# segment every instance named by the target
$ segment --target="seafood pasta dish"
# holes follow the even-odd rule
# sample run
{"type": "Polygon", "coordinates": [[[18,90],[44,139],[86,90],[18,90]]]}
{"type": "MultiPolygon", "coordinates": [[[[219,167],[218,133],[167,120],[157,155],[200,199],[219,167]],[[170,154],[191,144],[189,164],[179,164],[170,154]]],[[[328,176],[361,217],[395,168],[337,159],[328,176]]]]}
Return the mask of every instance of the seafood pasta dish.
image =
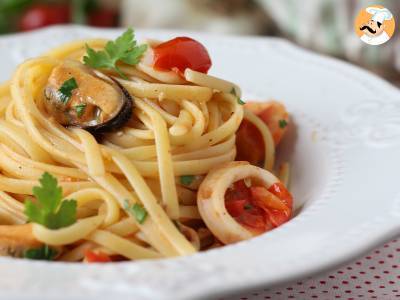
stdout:
{"type": "Polygon", "coordinates": [[[243,101],[239,85],[208,74],[213,62],[205,46],[190,37],[177,37],[167,41],[147,40],[142,43],[137,42],[133,30],[129,29],[115,40],[94,39],[71,42],[21,63],[8,81],[0,86],[0,255],[23,258],[76,262],[106,262],[173,257],[187,255],[248,239],[267,232],[287,222],[292,216],[293,199],[287,188],[289,177],[289,164],[275,164],[275,152],[289,125],[289,116],[283,104],[274,101],[264,102],[243,101]]]}

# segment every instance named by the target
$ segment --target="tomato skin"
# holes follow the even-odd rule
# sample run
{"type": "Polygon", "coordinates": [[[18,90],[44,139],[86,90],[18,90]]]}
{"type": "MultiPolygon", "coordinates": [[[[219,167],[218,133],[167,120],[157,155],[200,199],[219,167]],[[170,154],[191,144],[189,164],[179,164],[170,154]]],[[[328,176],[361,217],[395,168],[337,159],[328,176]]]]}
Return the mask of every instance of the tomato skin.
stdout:
{"type": "Polygon", "coordinates": [[[178,37],[161,44],[154,48],[154,55],[153,68],[161,70],[170,70],[175,71],[179,74],[182,74],[188,68],[198,72],[207,73],[212,64],[210,57],[206,48],[202,44],[195,40],[188,37],[178,37]]]}
{"type": "Polygon", "coordinates": [[[262,166],[265,158],[265,148],[263,139],[261,134],[256,126],[250,122],[244,119],[241,124],[236,134],[236,143],[237,153],[236,160],[244,161],[248,161],[251,165],[262,166]]]}
{"type": "Polygon", "coordinates": [[[253,200],[257,206],[263,209],[268,216],[270,221],[274,227],[277,227],[288,221],[290,219],[292,210],[292,198],[290,194],[287,190],[282,183],[278,182],[279,183],[274,183],[271,187],[267,189],[263,187],[252,187],[251,189],[253,200]],[[272,195],[275,195],[278,199],[274,200],[272,195]],[[279,201],[275,201],[279,199],[279,201]]]}
{"type": "Polygon", "coordinates": [[[240,216],[235,218],[238,222],[244,225],[249,227],[254,230],[256,230],[262,233],[268,230],[265,216],[262,211],[258,211],[255,207],[248,211],[247,210],[243,212],[240,216]]]}
{"type": "Polygon", "coordinates": [[[281,182],[279,182],[272,184],[268,189],[269,193],[270,192],[279,198],[291,209],[292,209],[293,203],[293,198],[289,191],[286,188],[281,182]]]}
{"type": "Polygon", "coordinates": [[[107,255],[101,252],[96,253],[90,250],[86,250],[85,253],[85,260],[89,263],[105,263],[110,262],[112,261],[110,257],[107,255]]]}
{"type": "Polygon", "coordinates": [[[280,121],[284,121],[289,124],[289,117],[283,105],[279,103],[274,103],[259,113],[258,115],[269,128],[274,139],[275,145],[278,145],[283,137],[287,129],[287,125],[283,128],[280,127],[280,121]]]}
{"type": "Polygon", "coordinates": [[[232,189],[228,189],[226,193],[225,198],[227,201],[236,200],[247,200],[251,198],[251,194],[249,189],[246,185],[244,181],[245,180],[239,180],[234,183],[232,189]]]}
{"type": "Polygon", "coordinates": [[[243,179],[234,183],[232,188],[228,189],[225,195],[225,206],[228,212],[237,222],[253,231],[261,233],[281,225],[290,219],[292,211],[292,204],[293,200],[291,195],[282,183],[278,182],[271,185],[268,189],[262,186],[255,186],[247,187],[243,179]]]}
{"type": "Polygon", "coordinates": [[[23,14],[20,19],[19,26],[20,31],[27,31],[43,27],[50,25],[68,23],[70,20],[70,7],[67,5],[57,5],[43,4],[39,4],[31,7],[26,11],[23,14]]]}
{"type": "Polygon", "coordinates": [[[273,209],[269,209],[267,213],[269,217],[269,219],[274,227],[277,227],[283,224],[288,221],[290,217],[285,211],[273,209]]]}
{"type": "Polygon", "coordinates": [[[244,207],[248,201],[245,199],[241,199],[237,200],[232,200],[226,201],[225,206],[228,212],[231,216],[235,218],[240,216],[244,211],[244,207]]]}

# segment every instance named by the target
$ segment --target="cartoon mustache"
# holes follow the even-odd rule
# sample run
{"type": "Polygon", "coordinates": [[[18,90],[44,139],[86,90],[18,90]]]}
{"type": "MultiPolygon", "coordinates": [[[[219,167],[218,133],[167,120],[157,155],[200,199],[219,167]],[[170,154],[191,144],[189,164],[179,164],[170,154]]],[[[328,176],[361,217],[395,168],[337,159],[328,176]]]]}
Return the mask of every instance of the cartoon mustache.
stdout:
{"type": "Polygon", "coordinates": [[[371,33],[374,34],[376,33],[376,31],[372,29],[372,28],[367,25],[363,25],[365,26],[360,27],[361,32],[362,31],[366,29],[371,33]]]}

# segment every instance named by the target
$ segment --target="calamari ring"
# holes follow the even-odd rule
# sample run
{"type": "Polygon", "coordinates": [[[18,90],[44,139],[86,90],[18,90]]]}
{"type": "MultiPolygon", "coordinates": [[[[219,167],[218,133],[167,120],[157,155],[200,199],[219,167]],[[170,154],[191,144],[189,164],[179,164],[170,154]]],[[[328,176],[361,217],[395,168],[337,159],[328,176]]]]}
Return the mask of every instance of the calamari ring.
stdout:
{"type": "Polygon", "coordinates": [[[279,183],[279,179],[274,176],[273,174],[266,170],[252,165],[247,162],[241,161],[237,161],[224,164],[210,171],[200,186],[198,193],[197,203],[201,216],[210,230],[219,240],[225,244],[229,244],[248,239],[252,237],[260,234],[260,232],[252,231],[239,224],[228,212],[225,206],[225,194],[228,188],[235,182],[242,179],[250,178],[259,184],[267,188],[276,183],[279,183]]]}

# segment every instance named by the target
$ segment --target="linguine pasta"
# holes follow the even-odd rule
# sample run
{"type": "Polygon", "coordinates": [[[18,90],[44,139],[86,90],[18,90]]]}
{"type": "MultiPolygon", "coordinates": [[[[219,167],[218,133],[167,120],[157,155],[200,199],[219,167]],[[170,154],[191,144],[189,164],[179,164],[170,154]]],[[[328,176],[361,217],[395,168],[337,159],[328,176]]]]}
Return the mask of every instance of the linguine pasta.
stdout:
{"type": "MultiPolygon", "coordinates": [[[[152,65],[156,52],[151,52],[161,43],[152,41],[136,66],[118,61],[120,74],[111,69],[99,68],[95,71],[101,80],[114,84],[128,92],[133,104],[123,125],[98,133],[82,126],[66,125],[58,120],[48,107],[46,89],[59,66],[69,61],[84,62],[88,47],[99,51],[107,47],[106,40],[85,40],[65,44],[39,57],[28,60],[19,66],[10,80],[0,86],[0,233],[0,248],[3,255],[26,256],[27,251],[44,247],[55,250],[53,259],[64,261],[97,261],[149,259],[187,255],[219,245],[234,242],[254,236],[278,226],[290,218],[292,204],[270,189],[282,183],[273,175],[276,139],[267,121],[278,118],[276,122],[288,121],[286,110],[268,112],[273,116],[263,117],[264,111],[276,106],[273,102],[264,104],[262,108],[242,103],[240,88],[232,83],[189,68],[182,71],[157,69],[152,65]],[[26,212],[26,200],[37,203],[33,191],[45,172],[52,175],[62,189],[63,202],[73,199],[76,203],[76,220],[71,224],[54,229],[32,220],[26,212]],[[252,224],[248,216],[233,210],[229,205],[237,202],[236,197],[224,198],[228,190],[235,191],[235,182],[244,181],[253,200],[243,212],[262,219],[262,226],[252,224]],[[235,159],[246,160],[246,154],[256,151],[262,152],[261,163],[253,161],[234,163],[235,159]],[[255,149],[246,141],[256,134],[261,142],[255,149]],[[255,185],[267,194],[262,202],[255,192],[255,185]],[[239,132],[245,124],[253,131],[243,131],[239,140],[239,132]]],[[[287,185],[288,165],[281,166],[283,184],[287,185]]],[[[75,76],[77,84],[75,91],[82,90],[84,83],[75,76]]],[[[97,89],[96,93],[107,93],[97,89]]]]}

